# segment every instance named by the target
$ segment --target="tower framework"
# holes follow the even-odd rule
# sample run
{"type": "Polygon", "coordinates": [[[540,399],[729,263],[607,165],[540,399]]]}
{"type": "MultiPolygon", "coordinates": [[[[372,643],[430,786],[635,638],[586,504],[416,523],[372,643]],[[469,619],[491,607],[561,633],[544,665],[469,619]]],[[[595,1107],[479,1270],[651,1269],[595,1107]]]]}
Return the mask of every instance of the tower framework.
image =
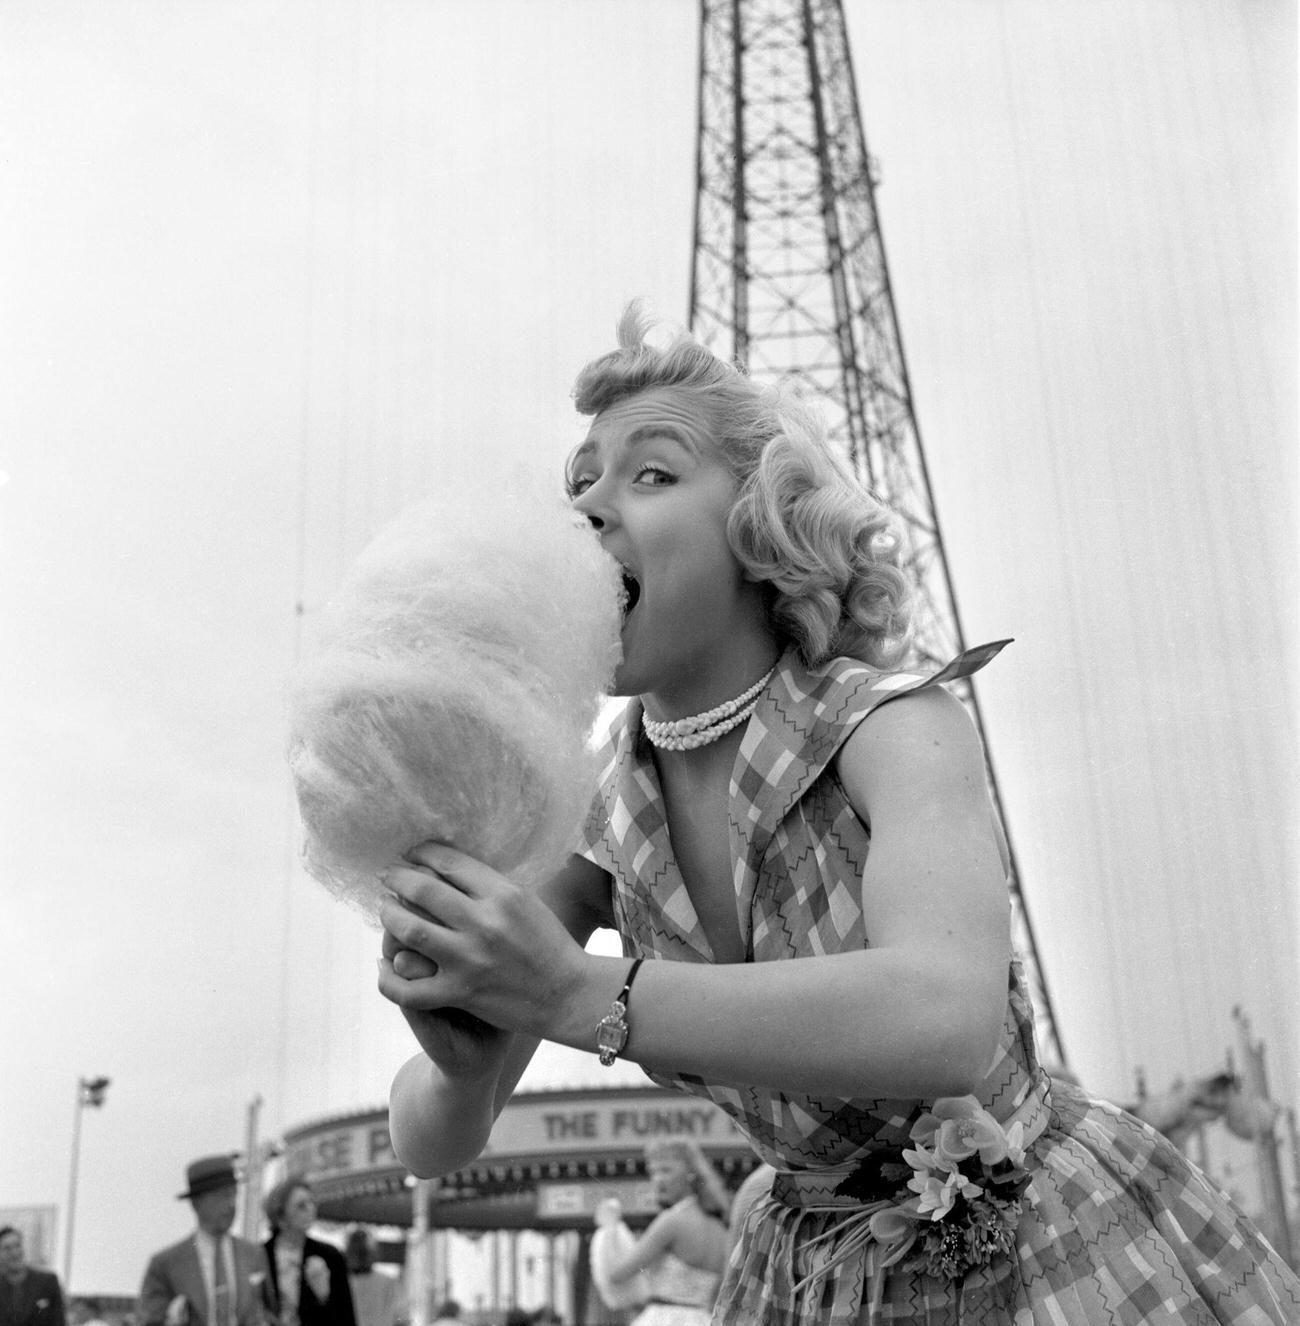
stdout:
{"type": "MultiPolygon", "coordinates": [[[[691,330],[716,352],[743,364],[754,377],[791,383],[825,412],[830,434],[861,479],[899,515],[908,533],[906,566],[917,592],[917,662],[941,666],[966,647],[917,423],[889,277],[841,0],[701,0],[697,159],[690,311],[691,330]]],[[[1031,982],[1041,1043],[1047,1055],[1064,1064],[1062,1044],[1022,892],[1013,848],[1011,871],[1013,937],[1031,982]]],[[[965,682],[958,687],[989,750],[976,691],[965,682]]],[[[991,762],[988,776],[998,814],[1007,823],[991,762]]]]}

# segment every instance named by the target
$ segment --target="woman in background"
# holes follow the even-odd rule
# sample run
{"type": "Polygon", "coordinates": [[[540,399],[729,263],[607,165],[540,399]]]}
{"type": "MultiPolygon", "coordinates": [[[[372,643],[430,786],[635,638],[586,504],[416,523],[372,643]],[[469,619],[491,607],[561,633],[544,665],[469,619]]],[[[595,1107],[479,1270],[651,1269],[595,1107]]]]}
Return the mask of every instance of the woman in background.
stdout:
{"type": "Polygon", "coordinates": [[[274,1186],[264,1199],[264,1210],[273,1231],[265,1244],[268,1267],[268,1304],[279,1326],[357,1326],[346,1263],[342,1254],[332,1245],[310,1237],[308,1232],[316,1218],[316,1204],[311,1186],[300,1178],[289,1177],[274,1186]]]}
{"type": "Polygon", "coordinates": [[[682,1138],[649,1143],[646,1149],[647,1170],[660,1212],[639,1239],[622,1223],[619,1203],[613,1199],[600,1203],[595,1216],[598,1228],[591,1247],[592,1276],[599,1290],[611,1307],[645,1304],[633,1326],[703,1326],[708,1322],[729,1250],[726,1220],[730,1202],[724,1185],[696,1144],[682,1138]]]}

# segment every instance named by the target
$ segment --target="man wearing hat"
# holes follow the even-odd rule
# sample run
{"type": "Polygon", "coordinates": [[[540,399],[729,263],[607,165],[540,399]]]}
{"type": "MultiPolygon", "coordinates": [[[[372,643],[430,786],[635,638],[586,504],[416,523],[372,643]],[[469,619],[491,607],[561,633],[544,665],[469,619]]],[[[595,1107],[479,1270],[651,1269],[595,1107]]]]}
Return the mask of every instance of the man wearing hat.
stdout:
{"type": "Polygon", "coordinates": [[[231,1155],[199,1158],[187,1167],[187,1188],[177,1198],[190,1201],[198,1226],[187,1238],[153,1255],[145,1272],[138,1301],[137,1320],[140,1326],[262,1326],[266,1262],[261,1246],[229,1233],[236,1214],[237,1179],[231,1155]]]}

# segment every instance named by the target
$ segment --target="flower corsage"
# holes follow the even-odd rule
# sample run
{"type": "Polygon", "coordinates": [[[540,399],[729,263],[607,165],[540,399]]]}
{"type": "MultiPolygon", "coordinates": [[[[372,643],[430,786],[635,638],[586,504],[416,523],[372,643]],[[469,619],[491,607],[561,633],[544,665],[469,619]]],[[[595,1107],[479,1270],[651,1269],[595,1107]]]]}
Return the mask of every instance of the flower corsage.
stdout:
{"type": "Polygon", "coordinates": [[[901,1267],[952,1280],[1012,1249],[1029,1176],[1024,1167],[1024,1126],[1017,1121],[1005,1129],[972,1096],[940,1098],[911,1127],[912,1146],[901,1151],[903,1165],[889,1159],[867,1161],[837,1187],[837,1195],[854,1197],[875,1207],[869,1218],[870,1237],[888,1251],[882,1264],[895,1264],[913,1249],[917,1251],[901,1267]]]}
{"type": "Polygon", "coordinates": [[[331,1287],[329,1266],[320,1255],[311,1255],[306,1258],[303,1273],[304,1280],[316,1298],[323,1303],[329,1299],[331,1287]]]}

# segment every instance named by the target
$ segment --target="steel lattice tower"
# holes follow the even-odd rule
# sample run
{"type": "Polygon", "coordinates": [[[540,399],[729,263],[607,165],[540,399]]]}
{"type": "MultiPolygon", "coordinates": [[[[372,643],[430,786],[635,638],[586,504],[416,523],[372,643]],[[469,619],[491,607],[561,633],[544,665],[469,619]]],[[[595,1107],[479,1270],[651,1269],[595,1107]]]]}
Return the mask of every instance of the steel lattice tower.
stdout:
{"type": "MultiPolygon", "coordinates": [[[[909,533],[908,565],[918,592],[917,662],[943,665],[965,646],[914,409],[885,257],[841,0],[701,0],[696,197],[690,301],[690,328],[701,340],[760,378],[792,382],[824,410],[831,434],[864,482],[899,514],[909,533]]],[[[1064,1053],[1023,899],[1013,850],[1011,878],[1014,936],[1032,987],[1044,1053],[1064,1064],[1064,1053]]],[[[983,738],[986,735],[974,687],[959,686],[983,738]]],[[[999,815],[1003,808],[991,764],[990,784],[999,815]]]]}

